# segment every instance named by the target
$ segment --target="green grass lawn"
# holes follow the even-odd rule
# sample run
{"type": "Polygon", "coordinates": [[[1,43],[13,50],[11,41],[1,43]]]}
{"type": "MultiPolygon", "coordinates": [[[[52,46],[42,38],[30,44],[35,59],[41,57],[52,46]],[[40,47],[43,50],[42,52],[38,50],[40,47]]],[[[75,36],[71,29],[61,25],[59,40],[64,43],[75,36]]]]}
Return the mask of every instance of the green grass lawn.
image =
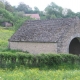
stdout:
{"type": "Polygon", "coordinates": [[[80,70],[62,70],[64,69],[60,70],[40,70],[37,68],[28,69],[20,68],[21,69],[15,68],[15,70],[10,71],[12,70],[4,70],[0,69],[0,80],[80,80],[80,70]]]}
{"type": "Polygon", "coordinates": [[[0,27],[0,51],[3,50],[7,49],[8,47],[8,40],[14,32],[13,30],[8,30],[0,27]]]}
{"type": "MultiPolygon", "coordinates": [[[[16,67],[15,69],[9,69],[5,68],[7,69],[0,68],[0,80],[80,80],[80,69],[77,68],[76,70],[76,66],[74,69],[72,69],[68,67],[68,70],[67,68],[66,70],[67,66],[66,64],[64,69],[63,66],[61,66],[57,69],[52,69],[54,68],[48,69],[47,69],[43,67],[43,69],[35,68],[31,68],[25,67],[27,68],[22,67],[18,68],[20,67],[16,67]]],[[[9,30],[1,28],[0,29],[0,52],[4,51],[7,52],[8,47],[8,40],[14,32],[13,30],[9,30]]],[[[10,53],[11,51],[10,49],[10,51],[8,50],[10,53]]]]}

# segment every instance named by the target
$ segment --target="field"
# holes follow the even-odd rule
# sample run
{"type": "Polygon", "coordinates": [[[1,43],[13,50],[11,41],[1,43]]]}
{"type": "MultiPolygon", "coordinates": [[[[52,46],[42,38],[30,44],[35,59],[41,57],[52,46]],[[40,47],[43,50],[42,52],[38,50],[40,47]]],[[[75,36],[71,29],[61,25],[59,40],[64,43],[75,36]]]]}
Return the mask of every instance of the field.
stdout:
{"type": "Polygon", "coordinates": [[[36,68],[37,69],[33,68],[35,69],[24,69],[20,68],[22,69],[16,69],[12,71],[8,70],[0,70],[0,80],[80,80],[80,70],[75,70],[71,71],[73,70],[67,70],[69,71],[65,70],[40,70],[36,68]]]}
{"type": "MultiPolygon", "coordinates": [[[[49,68],[45,67],[41,68],[32,68],[21,66],[22,67],[17,67],[14,69],[10,69],[8,68],[9,69],[5,68],[6,69],[0,68],[0,80],[80,80],[80,68],[77,68],[75,64],[74,68],[72,65],[72,70],[70,66],[66,65],[63,66],[59,66],[59,67],[55,69],[54,67],[49,68]]],[[[6,51],[11,52],[11,50],[8,50],[8,40],[10,37],[14,32],[13,30],[6,29],[0,28],[0,52],[8,52],[6,51]]]]}
{"type": "Polygon", "coordinates": [[[10,37],[14,32],[15,31],[11,30],[4,29],[0,27],[0,53],[2,50],[6,50],[8,47],[8,40],[10,37]]]}

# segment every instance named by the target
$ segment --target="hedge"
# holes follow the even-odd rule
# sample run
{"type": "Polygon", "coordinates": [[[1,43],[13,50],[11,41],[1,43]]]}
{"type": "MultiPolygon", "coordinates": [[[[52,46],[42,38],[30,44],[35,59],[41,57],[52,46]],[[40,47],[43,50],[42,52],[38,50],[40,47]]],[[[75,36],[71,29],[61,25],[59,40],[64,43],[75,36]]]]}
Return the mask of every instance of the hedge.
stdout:
{"type": "Polygon", "coordinates": [[[13,66],[23,65],[32,66],[39,66],[37,67],[47,65],[47,66],[51,66],[58,65],[66,63],[67,64],[79,64],[80,62],[80,57],[76,55],[68,54],[39,54],[35,55],[27,53],[18,52],[14,53],[8,52],[0,52],[0,67],[12,66],[13,63],[13,66]]]}

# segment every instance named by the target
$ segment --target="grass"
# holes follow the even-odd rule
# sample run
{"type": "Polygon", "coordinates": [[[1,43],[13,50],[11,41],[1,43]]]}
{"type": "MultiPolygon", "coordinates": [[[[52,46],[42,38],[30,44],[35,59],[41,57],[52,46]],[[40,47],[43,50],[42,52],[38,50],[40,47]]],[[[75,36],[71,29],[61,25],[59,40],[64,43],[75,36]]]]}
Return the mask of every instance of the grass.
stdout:
{"type": "Polygon", "coordinates": [[[4,50],[8,48],[8,40],[14,32],[13,30],[9,30],[1,28],[0,29],[0,50],[4,50]]]}
{"type": "Polygon", "coordinates": [[[80,70],[63,70],[65,69],[59,70],[40,70],[37,68],[28,69],[22,68],[17,69],[19,68],[15,68],[15,70],[11,70],[13,71],[9,70],[5,69],[7,70],[0,70],[0,80],[80,80],[80,70]]]}
{"type": "MultiPolygon", "coordinates": [[[[48,67],[38,68],[30,68],[22,66],[21,67],[17,67],[13,69],[4,68],[6,69],[2,68],[0,68],[0,80],[80,80],[80,69],[78,65],[78,68],[76,64],[75,66],[69,65],[61,65],[63,66],[59,66],[59,67],[55,69],[55,67],[47,68],[48,67]]],[[[11,51],[13,50],[8,50],[8,40],[14,32],[15,31],[11,30],[0,28],[0,52],[13,52],[11,51]]],[[[13,51],[14,52],[16,53],[16,51],[13,51]]]]}

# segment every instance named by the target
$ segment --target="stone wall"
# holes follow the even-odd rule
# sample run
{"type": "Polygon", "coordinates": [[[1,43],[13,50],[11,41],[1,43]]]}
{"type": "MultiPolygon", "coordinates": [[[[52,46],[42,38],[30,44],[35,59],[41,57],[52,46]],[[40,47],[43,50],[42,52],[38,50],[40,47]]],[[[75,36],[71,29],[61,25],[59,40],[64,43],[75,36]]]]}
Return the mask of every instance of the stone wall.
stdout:
{"type": "Polygon", "coordinates": [[[70,23],[72,24],[68,27],[67,27],[65,32],[59,39],[57,46],[58,46],[57,49],[58,53],[69,53],[69,46],[71,42],[73,39],[78,37],[79,39],[80,37],[80,20],[77,19],[76,18],[74,23],[70,23]]]}
{"type": "MultiPolygon", "coordinates": [[[[76,17],[76,18],[60,19],[51,20],[43,21],[39,20],[41,21],[37,20],[39,21],[31,21],[27,22],[12,36],[9,41],[10,41],[10,48],[12,49],[16,49],[24,51],[28,51],[28,52],[36,54],[39,53],[69,53],[69,48],[71,41],[75,38],[79,38],[80,40],[80,19],[76,17]]],[[[77,47],[79,48],[78,45],[77,47]]],[[[75,44],[74,46],[76,46],[75,44]]]]}
{"type": "Polygon", "coordinates": [[[9,42],[9,45],[10,49],[16,50],[29,51],[27,52],[35,54],[44,53],[57,53],[57,43],[36,43],[22,42],[9,42]]]}

